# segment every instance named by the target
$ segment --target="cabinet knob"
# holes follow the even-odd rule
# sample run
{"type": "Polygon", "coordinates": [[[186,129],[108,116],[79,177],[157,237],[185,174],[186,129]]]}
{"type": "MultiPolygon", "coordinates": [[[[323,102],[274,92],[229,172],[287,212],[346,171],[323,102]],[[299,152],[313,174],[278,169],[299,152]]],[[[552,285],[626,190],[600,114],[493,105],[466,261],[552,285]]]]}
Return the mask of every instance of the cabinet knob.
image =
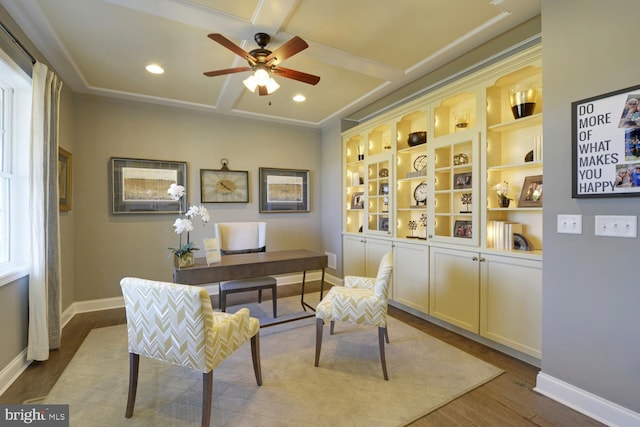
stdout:
{"type": "Polygon", "coordinates": [[[478,257],[477,256],[473,256],[472,259],[474,261],[478,261],[478,257]]]}
{"type": "Polygon", "coordinates": [[[485,258],[481,257],[480,260],[480,262],[484,262],[487,260],[485,258]]]}
{"type": "Polygon", "coordinates": [[[428,238],[431,239],[433,238],[433,235],[428,235],[428,238]]]}

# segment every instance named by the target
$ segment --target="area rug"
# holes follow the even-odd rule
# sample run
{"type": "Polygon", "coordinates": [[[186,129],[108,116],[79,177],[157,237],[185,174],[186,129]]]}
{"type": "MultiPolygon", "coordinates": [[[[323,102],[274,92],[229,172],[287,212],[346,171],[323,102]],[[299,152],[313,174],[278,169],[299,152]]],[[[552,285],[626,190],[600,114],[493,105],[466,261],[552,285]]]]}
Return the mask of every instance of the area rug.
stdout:
{"type": "MultiPolygon", "coordinates": [[[[388,327],[390,342],[386,347],[389,382],[383,379],[379,358],[377,328],[337,323],[334,336],[330,336],[326,326],[319,368],[314,367],[315,335],[315,317],[260,329],[263,386],[257,387],[251,363],[250,348],[248,342],[214,370],[213,408],[211,426],[399,426],[406,425],[501,374],[501,370],[397,320],[390,318],[388,327]]],[[[124,418],[128,384],[128,358],[126,325],[119,325],[91,331],[45,400],[49,404],[70,404],[70,426],[200,426],[202,387],[202,373],[141,357],[137,398],[133,418],[124,418]]],[[[268,301],[262,303],[265,313],[271,314],[268,301]]]]}

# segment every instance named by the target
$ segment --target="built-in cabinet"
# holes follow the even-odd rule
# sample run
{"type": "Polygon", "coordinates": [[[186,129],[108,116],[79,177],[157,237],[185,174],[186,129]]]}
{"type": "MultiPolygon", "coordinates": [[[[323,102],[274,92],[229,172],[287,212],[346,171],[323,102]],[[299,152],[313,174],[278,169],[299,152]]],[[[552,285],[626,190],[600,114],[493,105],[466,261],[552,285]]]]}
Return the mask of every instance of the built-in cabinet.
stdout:
{"type": "Polygon", "coordinates": [[[344,165],[343,234],[344,274],[375,276],[380,258],[391,249],[395,253],[391,303],[429,318],[434,318],[535,358],[540,358],[541,313],[543,148],[542,127],[541,46],[526,50],[444,85],[343,133],[344,165]],[[498,193],[504,194],[509,203],[500,200],[498,193]]]}

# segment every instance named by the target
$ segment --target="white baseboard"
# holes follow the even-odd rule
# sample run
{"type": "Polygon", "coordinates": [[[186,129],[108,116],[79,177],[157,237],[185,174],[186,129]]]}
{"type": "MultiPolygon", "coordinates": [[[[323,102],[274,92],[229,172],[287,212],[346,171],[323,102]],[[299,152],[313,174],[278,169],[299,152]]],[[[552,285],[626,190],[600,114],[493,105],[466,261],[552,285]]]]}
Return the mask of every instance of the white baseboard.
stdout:
{"type": "Polygon", "coordinates": [[[618,426],[622,427],[631,426],[640,426],[640,414],[581,389],[541,372],[537,377],[535,391],[609,426],[618,426]]]}
{"type": "Polygon", "coordinates": [[[28,349],[24,349],[21,353],[10,362],[0,373],[0,395],[2,395],[9,387],[27,368],[31,362],[26,360],[27,350],[28,349]]]}

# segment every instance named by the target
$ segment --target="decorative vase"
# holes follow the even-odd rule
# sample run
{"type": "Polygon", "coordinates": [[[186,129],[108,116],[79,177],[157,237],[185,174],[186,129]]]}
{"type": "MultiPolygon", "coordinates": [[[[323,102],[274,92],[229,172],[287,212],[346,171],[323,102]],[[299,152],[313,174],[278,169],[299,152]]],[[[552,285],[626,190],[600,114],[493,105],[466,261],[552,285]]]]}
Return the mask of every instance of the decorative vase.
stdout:
{"type": "Polygon", "coordinates": [[[193,252],[188,252],[180,256],[176,254],[174,254],[174,265],[178,268],[185,268],[192,267],[195,263],[194,255],[193,252]]]}
{"type": "Polygon", "coordinates": [[[510,207],[509,206],[511,199],[504,197],[499,197],[498,199],[498,203],[499,207],[504,208],[510,207]]]}

